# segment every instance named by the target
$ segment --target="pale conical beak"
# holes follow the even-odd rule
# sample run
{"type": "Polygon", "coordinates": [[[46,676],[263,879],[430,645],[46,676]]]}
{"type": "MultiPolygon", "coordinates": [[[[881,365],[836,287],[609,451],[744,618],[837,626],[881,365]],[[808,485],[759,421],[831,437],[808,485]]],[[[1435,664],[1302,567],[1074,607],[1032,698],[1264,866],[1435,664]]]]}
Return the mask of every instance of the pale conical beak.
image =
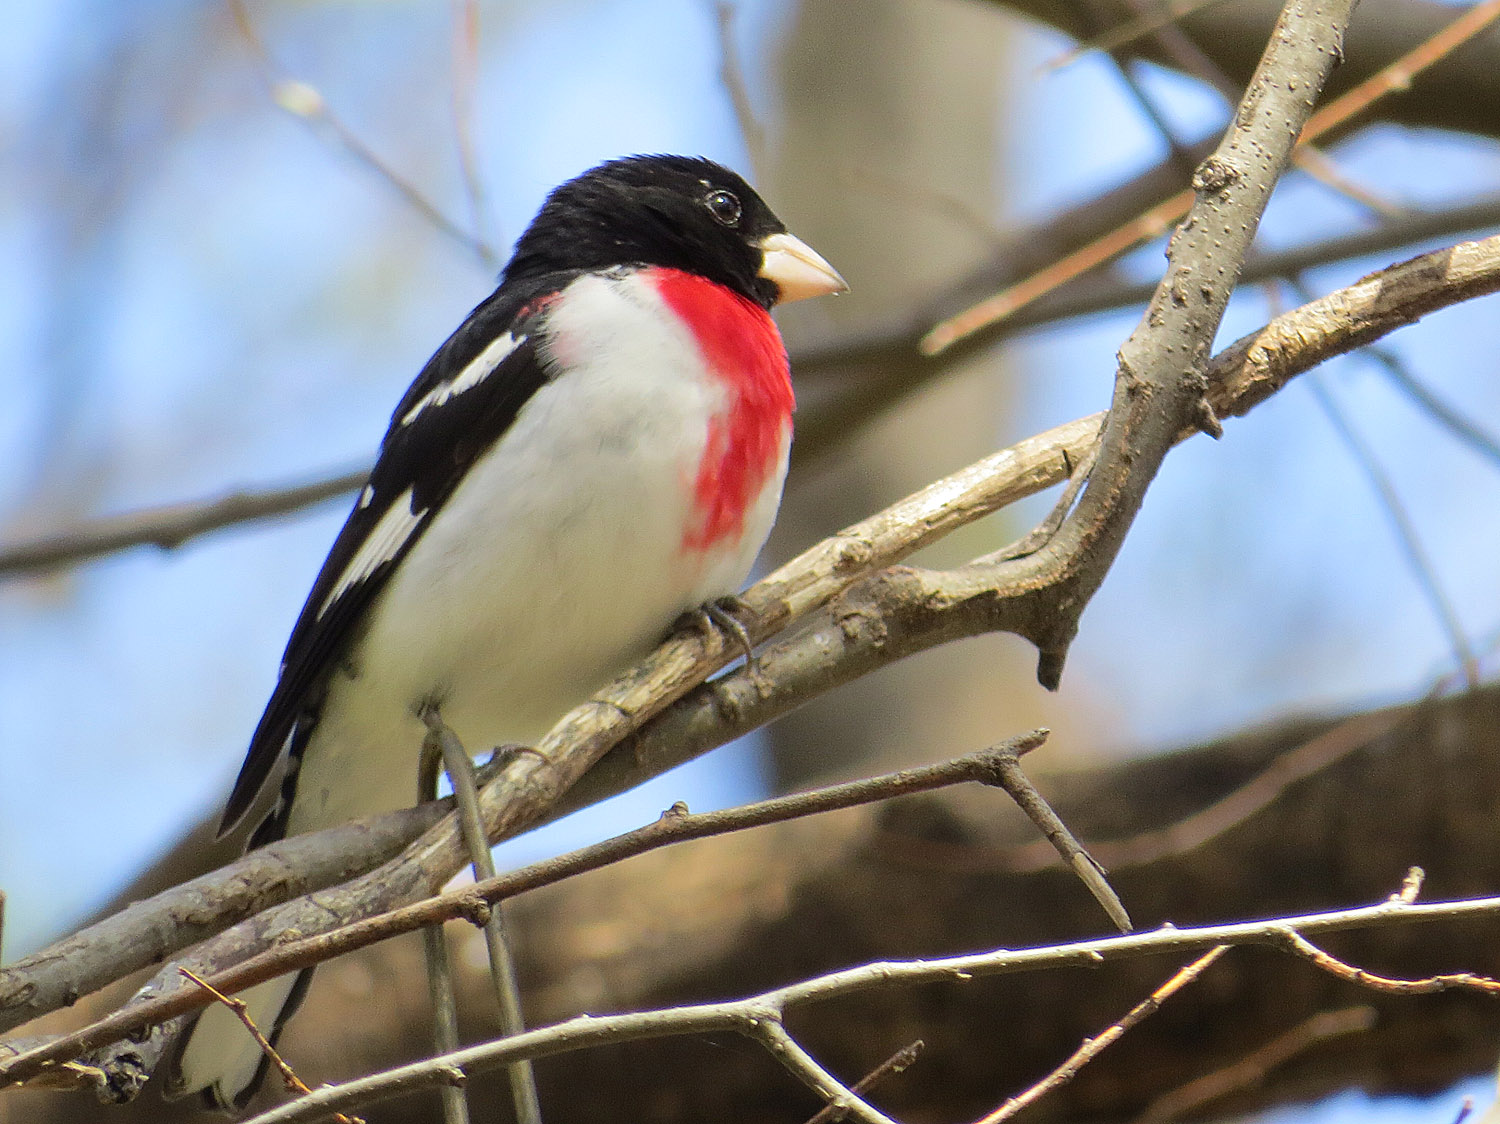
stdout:
{"type": "Polygon", "coordinates": [[[791,234],[783,232],[768,236],[758,244],[763,252],[763,262],[758,276],[772,281],[778,289],[778,304],[847,291],[848,285],[835,269],[809,246],[791,234]]]}

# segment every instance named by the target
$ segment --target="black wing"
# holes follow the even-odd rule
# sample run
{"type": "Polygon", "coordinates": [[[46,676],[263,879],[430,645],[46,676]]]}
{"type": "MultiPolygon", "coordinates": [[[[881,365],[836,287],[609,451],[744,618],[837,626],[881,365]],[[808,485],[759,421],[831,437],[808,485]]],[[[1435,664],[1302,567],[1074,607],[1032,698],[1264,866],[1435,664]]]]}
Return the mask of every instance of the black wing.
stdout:
{"type": "MultiPolygon", "coordinates": [[[[367,608],[469,468],[509,427],[524,404],[550,378],[531,335],[537,316],[528,310],[544,306],[532,290],[525,301],[503,287],[478,307],[425,366],[396,409],[367,484],[333,546],[296,623],[283,656],[279,679],[250,743],[247,755],[226,806],[219,834],[230,831],[251,807],[299,720],[314,717],[329,673],[352,639],[367,608]]],[[[304,744],[311,723],[303,722],[298,744],[304,744]]],[[[565,279],[557,278],[541,292],[556,291],[565,279]]]]}

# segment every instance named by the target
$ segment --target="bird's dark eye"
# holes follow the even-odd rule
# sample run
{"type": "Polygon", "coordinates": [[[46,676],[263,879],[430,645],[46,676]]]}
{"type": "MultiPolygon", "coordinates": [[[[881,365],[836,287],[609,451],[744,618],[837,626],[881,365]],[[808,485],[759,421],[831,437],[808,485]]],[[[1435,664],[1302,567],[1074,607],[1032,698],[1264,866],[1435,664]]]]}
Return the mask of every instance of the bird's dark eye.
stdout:
{"type": "Polygon", "coordinates": [[[736,226],[741,218],[742,208],[739,199],[731,192],[721,189],[710,192],[704,199],[705,204],[715,219],[723,225],[730,227],[736,226]]]}

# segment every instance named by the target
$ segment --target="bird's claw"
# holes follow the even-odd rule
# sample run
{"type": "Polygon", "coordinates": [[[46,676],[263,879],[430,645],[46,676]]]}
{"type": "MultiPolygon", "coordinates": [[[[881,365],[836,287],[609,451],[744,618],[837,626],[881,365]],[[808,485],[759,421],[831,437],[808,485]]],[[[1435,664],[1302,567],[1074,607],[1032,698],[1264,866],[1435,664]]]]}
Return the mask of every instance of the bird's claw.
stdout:
{"type": "Polygon", "coordinates": [[[736,614],[748,611],[748,607],[739,596],[731,594],[709,600],[682,615],[674,625],[673,632],[693,630],[701,633],[706,641],[711,641],[716,633],[721,633],[734,641],[745,658],[747,668],[753,670],[755,665],[754,644],[748,631],[736,614]]]}

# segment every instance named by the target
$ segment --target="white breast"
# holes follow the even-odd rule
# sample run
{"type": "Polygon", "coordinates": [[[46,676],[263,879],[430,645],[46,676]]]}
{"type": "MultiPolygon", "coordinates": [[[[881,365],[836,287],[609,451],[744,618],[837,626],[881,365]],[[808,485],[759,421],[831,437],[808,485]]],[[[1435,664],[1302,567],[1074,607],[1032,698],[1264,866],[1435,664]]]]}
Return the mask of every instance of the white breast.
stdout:
{"type": "Polygon", "coordinates": [[[682,550],[694,480],[712,417],[725,406],[724,386],[707,370],[686,328],[666,314],[652,285],[638,275],[580,278],[548,309],[548,357],[563,373],[532,396],[500,442],[476,463],[398,568],[368,613],[368,628],[333,681],[318,727],[305,750],[289,830],[295,833],[413,802],[422,731],[413,708],[432,698],[471,753],[509,742],[532,743],[563,713],[648,652],[678,615],[709,598],[738,590],[771,527],[784,478],[790,431],[783,439],[776,468],[746,514],[744,533],[703,553],[682,550]]]}

